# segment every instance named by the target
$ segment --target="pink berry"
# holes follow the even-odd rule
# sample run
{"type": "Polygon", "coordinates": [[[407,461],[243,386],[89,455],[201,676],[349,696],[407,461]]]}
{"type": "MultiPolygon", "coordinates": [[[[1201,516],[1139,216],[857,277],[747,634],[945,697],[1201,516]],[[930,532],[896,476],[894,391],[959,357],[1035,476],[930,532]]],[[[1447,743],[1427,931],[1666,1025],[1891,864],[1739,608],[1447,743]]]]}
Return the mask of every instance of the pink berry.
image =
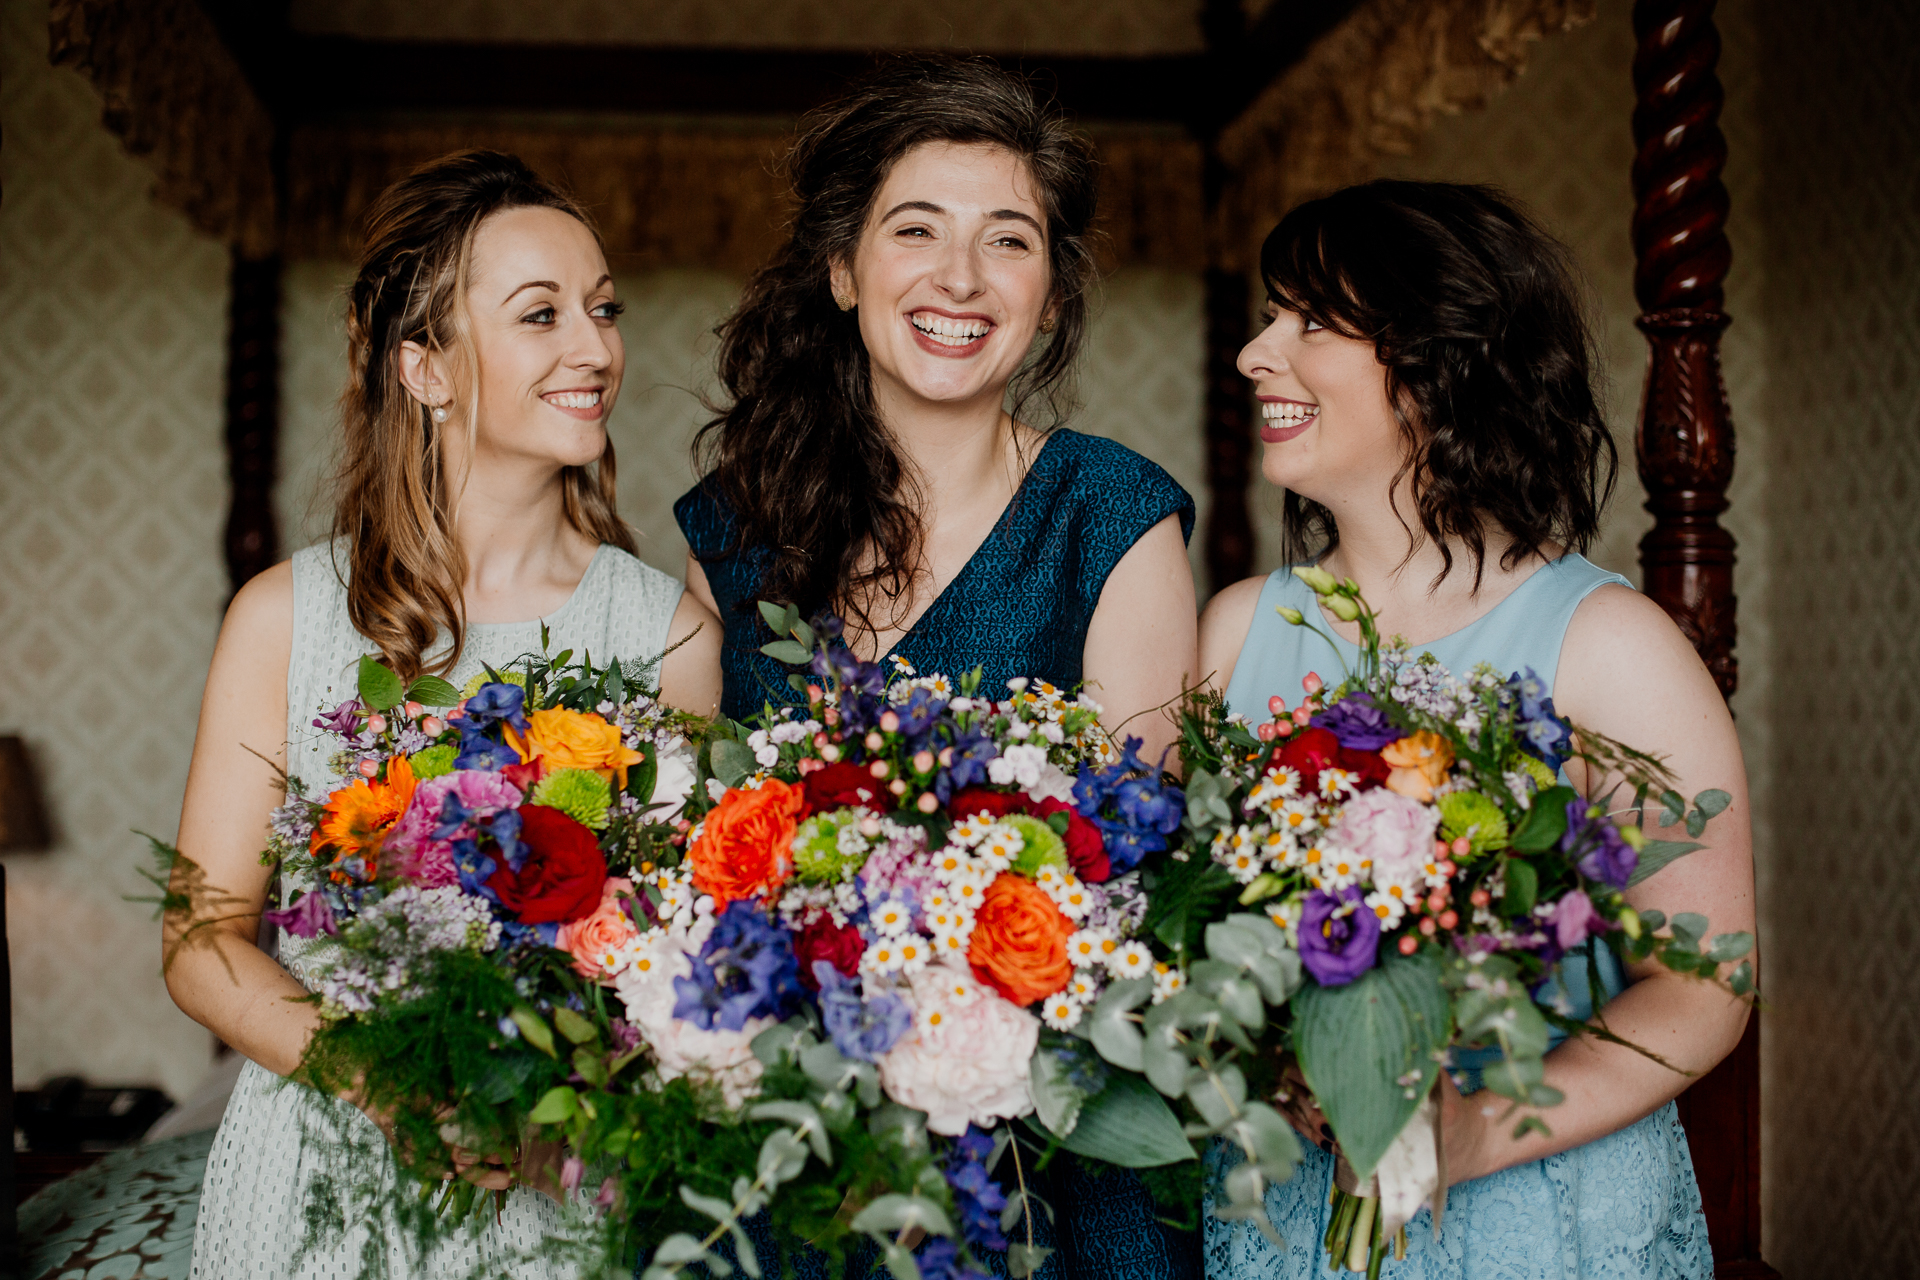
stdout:
{"type": "Polygon", "coordinates": [[[379,770],[379,762],[372,760],[362,760],[357,769],[364,777],[371,779],[375,777],[379,770]]]}
{"type": "Polygon", "coordinates": [[[1270,722],[1259,725],[1256,732],[1261,741],[1271,741],[1278,735],[1280,728],[1278,724],[1270,722]]]}
{"type": "Polygon", "coordinates": [[[1468,855],[1472,848],[1470,840],[1463,836],[1455,839],[1451,844],[1450,851],[1455,857],[1463,857],[1468,855]]]}
{"type": "Polygon", "coordinates": [[[1309,673],[1302,681],[1303,688],[1308,695],[1317,695],[1324,687],[1324,683],[1317,673],[1309,673]]]}
{"type": "Polygon", "coordinates": [[[1285,720],[1274,723],[1275,732],[1278,736],[1283,738],[1291,735],[1294,730],[1295,726],[1291,721],[1285,720]]]}
{"type": "Polygon", "coordinates": [[[1435,891],[1426,898],[1426,906],[1428,911],[1437,914],[1447,906],[1447,898],[1435,891]]]}
{"type": "Polygon", "coordinates": [[[810,704],[815,704],[820,702],[824,696],[824,691],[820,686],[813,684],[809,684],[806,691],[808,698],[810,704]]]}
{"type": "Polygon", "coordinates": [[[893,795],[898,796],[904,795],[908,788],[907,783],[902,779],[895,778],[889,785],[889,789],[893,795]]]}
{"type": "Polygon", "coordinates": [[[1291,718],[1296,726],[1305,727],[1311,722],[1312,712],[1304,706],[1292,712],[1291,718]]]}
{"type": "Polygon", "coordinates": [[[1457,865],[1448,858],[1443,858],[1436,864],[1436,870],[1443,876],[1451,878],[1458,871],[1457,865]]]}
{"type": "Polygon", "coordinates": [[[879,732],[869,732],[864,739],[864,745],[870,751],[879,751],[884,747],[885,741],[879,732]]]}
{"type": "Polygon", "coordinates": [[[1418,939],[1410,934],[1401,936],[1398,946],[1402,955],[1411,956],[1419,947],[1418,939]]]}
{"type": "Polygon", "coordinates": [[[925,792],[917,799],[916,806],[920,812],[930,814],[936,811],[940,805],[936,796],[931,792],[925,792]]]}
{"type": "Polygon", "coordinates": [[[886,778],[890,771],[890,765],[884,760],[876,760],[871,763],[868,772],[876,779],[886,778]]]}
{"type": "Polygon", "coordinates": [[[1455,928],[1459,921],[1458,913],[1448,909],[1438,917],[1439,927],[1450,930],[1455,928]]]}
{"type": "Polygon", "coordinates": [[[1430,917],[1421,919],[1418,927],[1420,932],[1423,936],[1430,937],[1434,936],[1438,928],[1436,921],[1430,917]]]}
{"type": "Polygon", "coordinates": [[[1469,895],[1469,900],[1474,907],[1487,907],[1491,901],[1491,894],[1485,888],[1477,888],[1469,895]]]}
{"type": "Polygon", "coordinates": [[[377,734],[384,732],[388,726],[388,722],[385,716],[377,712],[370,715],[365,726],[370,733],[377,734]]]}
{"type": "Polygon", "coordinates": [[[887,733],[898,732],[900,721],[898,715],[893,710],[888,710],[881,715],[879,722],[881,730],[887,733]]]}
{"type": "Polygon", "coordinates": [[[429,715],[421,719],[419,726],[421,732],[430,738],[436,738],[446,731],[446,723],[436,716],[429,715]]]}
{"type": "Polygon", "coordinates": [[[942,768],[951,767],[953,754],[951,746],[942,748],[938,756],[938,761],[942,768]]]}
{"type": "Polygon", "coordinates": [[[935,766],[935,759],[931,751],[923,750],[916,753],[912,759],[912,764],[916,773],[923,774],[932,772],[935,766]]]}
{"type": "Polygon", "coordinates": [[[1287,710],[1286,700],[1278,695],[1274,695],[1268,699],[1268,707],[1271,715],[1278,716],[1285,714],[1287,710]]]}
{"type": "Polygon", "coordinates": [[[406,719],[418,719],[425,710],[424,706],[418,702],[410,700],[404,703],[403,710],[406,719]]]}

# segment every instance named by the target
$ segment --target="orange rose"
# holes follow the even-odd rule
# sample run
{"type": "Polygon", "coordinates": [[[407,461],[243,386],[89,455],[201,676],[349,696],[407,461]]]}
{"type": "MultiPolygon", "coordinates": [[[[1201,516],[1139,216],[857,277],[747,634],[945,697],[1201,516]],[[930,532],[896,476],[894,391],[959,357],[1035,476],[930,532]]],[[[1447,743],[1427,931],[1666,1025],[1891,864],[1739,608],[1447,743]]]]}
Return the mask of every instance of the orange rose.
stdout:
{"type": "Polygon", "coordinates": [[[310,837],[310,848],[316,855],[330,847],[336,851],[336,861],[356,856],[365,858],[368,878],[374,874],[376,856],[386,837],[408,809],[415,790],[415,781],[408,759],[402,754],[388,761],[385,779],[360,780],[332,794],[326,802],[324,815],[310,837]]]}
{"type": "Polygon", "coordinates": [[[1444,737],[1430,731],[1419,731],[1408,737],[1402,738],[1382,749],[1380,755],[1393,769],[1385,783],[1388,789],[1423,803],[1432,803],[1434,788],[1443,782],[1454,761],[1453,751],[1444,737]]]}
{"type": "Polygon", "coordinates": [[[571,769],[593,771],[625,788],[627,767],[643,760],[642,754],[623,745],[619,728],[595,713],[583,713],[556,707],[528,713],[529,728],[524,736],[509,725],[505,726],[505,739],[525,763],[538,758],[548,771],[571,769]]]}
{"type": "Polygon", "coordinates": [[[713,897],[717,912],[735,900],[757,897],[777,889],[792,873],[792,845],[798,822],[807,814],[802,787],[771,779],[757,789],[730,789],[705,819],[701,833],[687,853],[696,888],[713,897]]]}
{"type": "Polygon", "coordinates": [[[1003,872],[988,886],[976,914],[968,957],[975,975],[1015,1005],[1026,1006],[1066,987],[1073,969],[1065,945],[1074,928],[1044,891],[1022,876],[1003,872]]]}
{"type": "Polygon", "coordinates": [[[555,945],[575,957],[573,967],[581,976],[592,979],[601,977],[605,972],[610,957],[637,936],[637,931],[621,904],[619,894],[633,895],[633,885],[629,880],[610,876],[604,883],[601,904],[590,916],[560,926],[555,945]]]}

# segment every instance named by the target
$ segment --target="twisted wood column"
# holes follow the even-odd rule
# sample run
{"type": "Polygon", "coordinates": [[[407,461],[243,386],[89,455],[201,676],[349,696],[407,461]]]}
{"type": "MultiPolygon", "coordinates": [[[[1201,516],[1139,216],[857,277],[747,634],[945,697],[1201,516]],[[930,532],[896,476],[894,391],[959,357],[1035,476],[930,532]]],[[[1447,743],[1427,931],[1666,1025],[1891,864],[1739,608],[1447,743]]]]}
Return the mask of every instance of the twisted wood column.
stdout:
{"type": "Polygon", "coordinates": [[[1246,274],[1214,268],[1205,273],[1206,348],[1205,355],[1205,437],[1208,492],[1211,504],[1204,531],[1203,552],[1211,590],[1216,592],[1253,572],[1254,536],[1248,499],[1254,446],[1250,388],[1236,367],[1239,353],[1249,339],[1249,283],[1246,274]]]}
{"type": "Polygon", "coordinates": [[[278,541],[272,499],[276,468],[278,424],[279,341],[278,314],[282,265],[278,257],[250,258],[235,250],[232,260],[225,434],[231,483],[230,507],[223,545],[231,588],[236,592],[254,576],[278,560],[278,541]]]}
{"type": "MultiPolygon", "coordinates": [[[[1650,341],[1650,360],[1636,442],[1637,466],[1656,522],[1639,546],[1646,593],[1665,608],[1698,650],[1725,697],[1737,687],[1734,538],[1719,522],[1733,470],[1736,439],[1720,365],[1719,338],[1727,326],[1722,287],[1732,256],[1724,230],[1730,200],[1721,179],[1727,144],[1717,124],[1725,96],[1715,73],[1721,43],[1712,19],[1714,0],[1637,0],[1632,16],[1636,36],[1633,188],[1637,202],[1632,224],[1640,328],[1650,341]]],[[[1760,1255],[1759,1026],[1755,1017],[1731,1057],[1680,1096],[1680,1112],[1688,1132],[1718,1277],[1775,1277],[1760,1255]]]]}

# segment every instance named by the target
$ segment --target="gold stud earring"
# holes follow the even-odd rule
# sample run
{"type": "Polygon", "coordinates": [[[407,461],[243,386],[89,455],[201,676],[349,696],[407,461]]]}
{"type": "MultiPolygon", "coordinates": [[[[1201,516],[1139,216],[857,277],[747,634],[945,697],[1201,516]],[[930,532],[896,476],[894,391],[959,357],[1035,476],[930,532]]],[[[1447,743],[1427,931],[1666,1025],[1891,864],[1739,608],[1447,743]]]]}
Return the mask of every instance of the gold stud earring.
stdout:
{"type": "Polygon", "coordinates": [[[1048,317],[1041,320],[1038,326],[1039,332],[1043,334],[1050,334],[1054,332],[1058,322],[1052,317],[1048,317]]]}
{"type": "Polygon", "coordinates": [[[835,301],[839,309],[843,312],[852,310],[856,304],[854,299],[847,295],[835,293],[835,301]]]}

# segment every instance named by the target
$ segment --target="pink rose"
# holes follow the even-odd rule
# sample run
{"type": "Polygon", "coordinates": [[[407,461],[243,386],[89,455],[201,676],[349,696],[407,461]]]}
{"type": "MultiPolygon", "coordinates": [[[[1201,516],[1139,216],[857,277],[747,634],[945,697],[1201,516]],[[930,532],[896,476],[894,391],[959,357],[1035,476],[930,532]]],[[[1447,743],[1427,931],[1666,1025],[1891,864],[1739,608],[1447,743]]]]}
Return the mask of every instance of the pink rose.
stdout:
{"type": "Polygon", "coordinates": [[[560,925],[555,945],[574,956],[573,969],[583,977],[594,979],[602,977],[615,961],[617,954],[637,936],[637,932],[620,899],[620,894],[633,895],[633,885],[629,880],[610,876],[604,883],[600,905],[594,912],[584,918],[560,925]]]}
{"type": "Polygon", "coordinates": [[[1344,804],[1329,834],[1329,842],[1363,861],[1371,861],[1374,882],[1407,885],[1418,883],[1431,856],[1440,815],[1436,809],[1393,791],[1382,788],[1363,792],[1344,804]]]}

